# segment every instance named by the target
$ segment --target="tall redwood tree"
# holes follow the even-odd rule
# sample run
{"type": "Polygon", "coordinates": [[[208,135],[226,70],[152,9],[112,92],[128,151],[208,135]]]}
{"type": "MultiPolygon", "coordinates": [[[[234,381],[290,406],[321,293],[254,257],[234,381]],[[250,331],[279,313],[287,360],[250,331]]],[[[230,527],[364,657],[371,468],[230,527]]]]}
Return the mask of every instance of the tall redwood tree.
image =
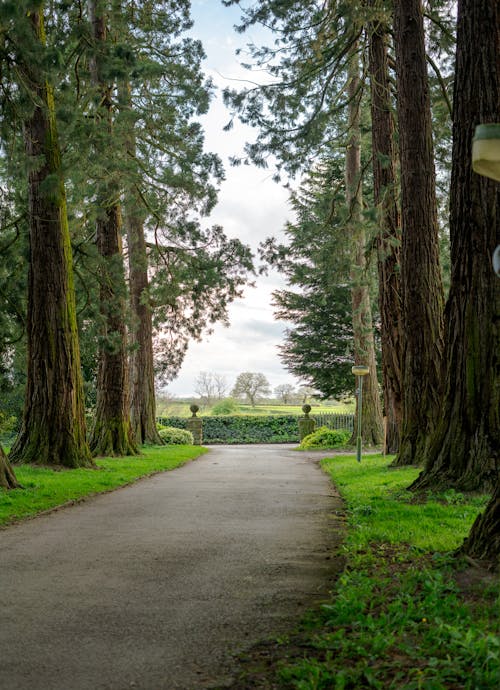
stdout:
{"type": "Polygon", "coordinates": [[[32,28],[33,46],[21,50],[19,59],[20,88],[29,88],[33,109],[24,122],[24,145],[29,164],[29,216],[30,262],[28,292],[27,334],[28,344],[27,380],[22,427],[10,453],[11,462],[63,465],[69,467],[92,466],[92,461],[86,439],[83,387],[81,374],[72,263],[72,254],[57,132],[53,91],[43,65],[47,60],[42,9],[42,3],[38,3],[38,9],[28,12],[19,7],[19,11],[32,28]]]}
{"type": "Polygon", "coordinates": [[[140,198],[132,197],[136,204],[130,204],[126,209],[125,225],[127,236],[129,267],[130,302],[132,311],[130,370],[130,413],[132,429],[138,443],[162,444],[163,442],[157,430],[153,344],[152,310],[148,276],[148,260],[140,198]]]}
{"type": "Polygon", "coordinates": [[[441,367],[443,340],[443,293],[440,269],[434,163],[430,105],[421,0],[396,0],[394,6],[394,31],[396,55],[397,102],[401,180],[402,236],[401,271],[403,314],[403,414],[399,452],[393,464],[404,465],[422,462],[425,455],[428,439],[439,411],[441,367]]]}
{"type": "Polygon", "coordinates": [[[431,439],[425,469],[413,484],[413,488],[453,487],[460,490],[493,490],[499,480],[500,425],[500,280],[492,271],[491,256],[500,239],[500,183],[473,173],[471,158],[472,141],[476,124],[498,121],[500,115],[500,8],[497,0],[460,0],[458,7],[456,66],[454,96],[453,151],[450,202],[451,284],[446,310],[445,367],[445,388],[436,430],[431,439]]]}
{"type": "Polygon", "coordinates": [[[105,12],[106,3],[90,0],[88,4],[93,52],[90,63],[97,104],[95,150],[103,165],[97,203],[99,207],[96,223],[96,242],[100,260],[100,299],[101,331],[97,383],[97,400],[94,426],[89,444],[94,455],[132,455],[138,453],[130,421],[129,406],[129,387],[125,314],[126,304],[126,289],[121,238],[122,220],[119,200],[120,190],[116,178],[105,169],[106,158],[113,155],[113,84],[107,72],[108,64],[107,24],[108,18],[105,12]]]}
{"type": "MultiPolygon", "coordinates": [[[[354,360],[356,365],[365,365],[369,367],[369,374],[365,377],[363,396],[363,421],[362,430],[363,442],[370,445],[379,445],[382,440],[382,413],[378,386],[372,315],[369,291],[366,276],[366,237],[361,215],[362,205],[360,123],[361,89],[359,74],[359,60],[354,46],[350,62],[347,89],[349,100],[349,140],[346,151],[345,166],[346,200],[349,210],[349,220],[346,228],[353,238],[351,271],[352,283],[351,291],[352,299],[352,309],[354,360]]],[[[354,443],[355,430],[351,441],[354,443]]],[[[356,409],[356,416],[361,412],[356,409]]]]}
{"type": "Polygon", "coordinates": [[[400,267],[401,239],[401,223],[397,198],[396,159],[393,110],[389,76],[387,46],[388,28],[382,21],[375,21],[369,27],[369,68],[370,76],[374,199],[378,213],[378,229],[377,241],[379,288],[380,331],[382,355],[382,373],[386,426],[385,453],[396,453],[399,448],[399,435],[402,419],[402,317],[400,267]]]}

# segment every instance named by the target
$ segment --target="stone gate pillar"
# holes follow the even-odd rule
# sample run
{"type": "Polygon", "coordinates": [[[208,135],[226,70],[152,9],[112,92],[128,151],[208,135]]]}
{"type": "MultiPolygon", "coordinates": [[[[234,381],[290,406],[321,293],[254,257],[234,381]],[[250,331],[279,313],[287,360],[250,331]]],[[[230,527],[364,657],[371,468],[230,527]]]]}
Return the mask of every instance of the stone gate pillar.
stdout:
{"type": "Polygon", "coordinates": [[[199,411],[199,407],[196,405],[191,405],[190,410],[192,413],[192,417],[188,419],[187,424],[187,429],[192,433],[193,437],[193,445],[202,445],[202,428],[203,424],[202,419],[198,418],[195,414],[199,411]]]}
{"type": "Polygon", "coordinates": [[[304,412],[304,416],[299,418],[298,422],[299,432],[299,438],[301,442],[304,437],[314,432],[316,425],[315,419],[309,416],[311,410],[311,406],[307,404],[302,406],[302,411],[304,412]]]}

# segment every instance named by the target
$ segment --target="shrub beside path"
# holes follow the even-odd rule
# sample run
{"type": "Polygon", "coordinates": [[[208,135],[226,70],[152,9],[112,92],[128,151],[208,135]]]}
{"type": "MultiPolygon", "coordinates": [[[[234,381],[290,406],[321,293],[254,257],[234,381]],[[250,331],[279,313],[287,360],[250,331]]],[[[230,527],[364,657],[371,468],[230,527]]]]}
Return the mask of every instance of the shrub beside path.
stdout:
{"type": "Polygon", "coordinates": [[[268,636],[287,631],[308,607],[326,598],[339,567],[333,553],[340,540],[341,501],[312,456],[292,451],[290,446],[218,446],[193,463],[77,505],[0,531],[0,587],[3,597],[0,631],[0,687],[10,690],[123,690],[130,687],[146,690],[194,690],[228,684],[234,672],[232,656],[268,636]]]}

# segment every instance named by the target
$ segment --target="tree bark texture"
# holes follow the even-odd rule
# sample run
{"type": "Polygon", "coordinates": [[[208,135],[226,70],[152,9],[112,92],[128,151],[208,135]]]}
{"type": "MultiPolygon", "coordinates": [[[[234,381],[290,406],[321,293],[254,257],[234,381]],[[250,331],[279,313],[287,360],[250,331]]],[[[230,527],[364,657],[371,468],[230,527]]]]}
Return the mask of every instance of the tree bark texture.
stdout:
{"type": "Polygon", "coordinates": [[[421,0],[395,0],[394,25],[397,83],[397,102],[401,175],[402,235],[401,273],[403,310],[403,416],[399,452],[394,462],[395,466],[421,463],[425,456],[429,436],[439,413],[443,340],[443,292],[439,258],[437,213],[430,103],[427,73],[421,0]]]}
{"type": "Polygon", "coordinates": [[[132,349],[130,357],[131,391],[131,424],[136,439],[139,443],[162,444],[156,425],[156,401],[155,397],[152,325],[152,313],[149,292],[147,251],[142,216],[138,209],[140,201],[136,199],[136,205],[127,206],[125,221],[127,236],[129,263],[130,300],[132,311],[131,343],[132,349]]]}
{"type": "MultiPolygon", "coordinates": [[[[369,373],[363,380],[362,438],[363,443],[369,445],[378,445],[382,443],[383,436],[382,427],[382,413],[378,386],[370,296],[366,279],[365,241],[365,233],[361,218],[362,200],[360,130],[360,84],[357,58],[352,56],[347,90],[349,99],[349,142],[347,147],[345,172],[346,184],[346,199],[350,214],[349,231],[353,239],[353,260],[351,273],[352,281],[352,302],[355,364],[369,366],[369,373]]],[[[356,416],[361,412],[356,409],[356,416]]]]}
{"type": "Polygon", "coordinates": [[[378,212],[379,231],[377,238],[379,289],[379,306],[381,323],[382,373],[386,426],[385,453],[397,453],[399,449],[399,432],[402,420],[402,307],[400,274],[401,224],[397,198],[396,161],[393,114],[390,92],[387,51],[387,27],[377,22],[370,26],[369,63],[371,96],[372,141],[374,197],[378,212]]]}
{"type": "Polygon", "coordinates": [[[464,553],[473,558],[479,560],[484,560],[492,562],[497,569],[500,567],[500,487],[498,484],[494,493],[484,512],[478,516],[473,525],[470,533],[458,553],[464,553]]]}
{"type": "Polygon", "coordinates": [[[471,159],[473,134],[477,124],[498,121],[500,114],[500,8],[497,0],[460,0],[458,7],[457,44],[454,98],[453,149],[450,202],[451,286],[445,314],[445,389],[436,430],[431,440],[425,469],[411,488],[453,487],[460,490],[493,490],[499,482],[500,424],[500,281],[492,270],[491,257],[496,245],[500,243],[500,184],[473,172],[471,159]]]}
{"type": "Polygon", "coordinates": [[[5,489],[10,489],[19,488],[20,486],[17,480],[14,472],[1,446],[0,447],[0,488],[5,489]]]}
{"type": "MultiPolygon", "coordinates": [[[[101,181],[100,196],[98,200],[99,214],[96,223],[96,243],[101,262],[100,271],[100,312],[102,324],[99,352],[96,413],[90,444],[92,454],[102,456],[120,456],[137,454],[137,449],[130,421],[129,404],[127,349],[125,310],[126,287],[123,260],[121,234],[121,216],[117,184],[111,179],[101,181]]],[[[96,145],[96,155],[103,157],[109,156],[113,133],[111,88],[102,75],[102,55],[106,41],[106,24],[105,17],[96,5],[96,0],[89,0],[89,17],[92,25],[95,57],[92,61],[91,69],[99,103],[99,115],[96,119],[98,125],[106,124],[107,130],[106,144],[96,145]]]]}
{"type": "MultiPolygon", "coordinates": [[[[58,465],[77,467],[93,465],[86,439],[83,386],[81,372],[72,266],[72,254],[56,126],[53,93],[39,65],[23,65],[23,73],[33,92],[34,107],[32,115],[24,124],[24,138],[26,154],[30,162],[29,191],[30,264],[28,288],[27,336],[28,344],[27,381],[23,419],[21,429],[10,454],[10,462],[58,465]]],[[[45,45],[42,11],[33,11],[29,17],[36,38],[45,45]]]]}
{"type": "Polygon", "coordinates": [[[137,450],[130,422],[129,411],[125,313],[125,283],[121,245],[121,231],[120,208],[114,203],[97,222],[97,246],[102,262],[101,270],[100,311],[104,327],[100,340],[97,391],[96,416],[90,446],[94,455],[118,456],[137,454],[137,450]]]}

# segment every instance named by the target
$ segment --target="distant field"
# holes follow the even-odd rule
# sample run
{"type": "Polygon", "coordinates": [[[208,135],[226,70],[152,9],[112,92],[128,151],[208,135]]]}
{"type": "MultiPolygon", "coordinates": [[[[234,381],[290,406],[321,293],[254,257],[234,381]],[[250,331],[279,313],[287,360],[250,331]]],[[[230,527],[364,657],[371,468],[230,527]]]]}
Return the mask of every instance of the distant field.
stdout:
{"type": "MultiPolygon", "coordinates": [[[[239,405],[239,410],[238,414],[247,415],[302,415],[302,405],[288,405],[267,403],[259,404],[254,407],[245,404],[239,405]]],[[[326,403],[311,404],[312,409],[311,415],[323,413],[354,413],[355,406],[353,402],[352,403],[324,404],[326,403]]],[[[172,416],[187,417],[191,416],[188,403],[179,403],[174,402],[164,405],[158,405],[157,416],[172,416]]],[[[205,408],[201,406],[199,416],[206,416],[211,415],[211,407],[205,408]]]]}

